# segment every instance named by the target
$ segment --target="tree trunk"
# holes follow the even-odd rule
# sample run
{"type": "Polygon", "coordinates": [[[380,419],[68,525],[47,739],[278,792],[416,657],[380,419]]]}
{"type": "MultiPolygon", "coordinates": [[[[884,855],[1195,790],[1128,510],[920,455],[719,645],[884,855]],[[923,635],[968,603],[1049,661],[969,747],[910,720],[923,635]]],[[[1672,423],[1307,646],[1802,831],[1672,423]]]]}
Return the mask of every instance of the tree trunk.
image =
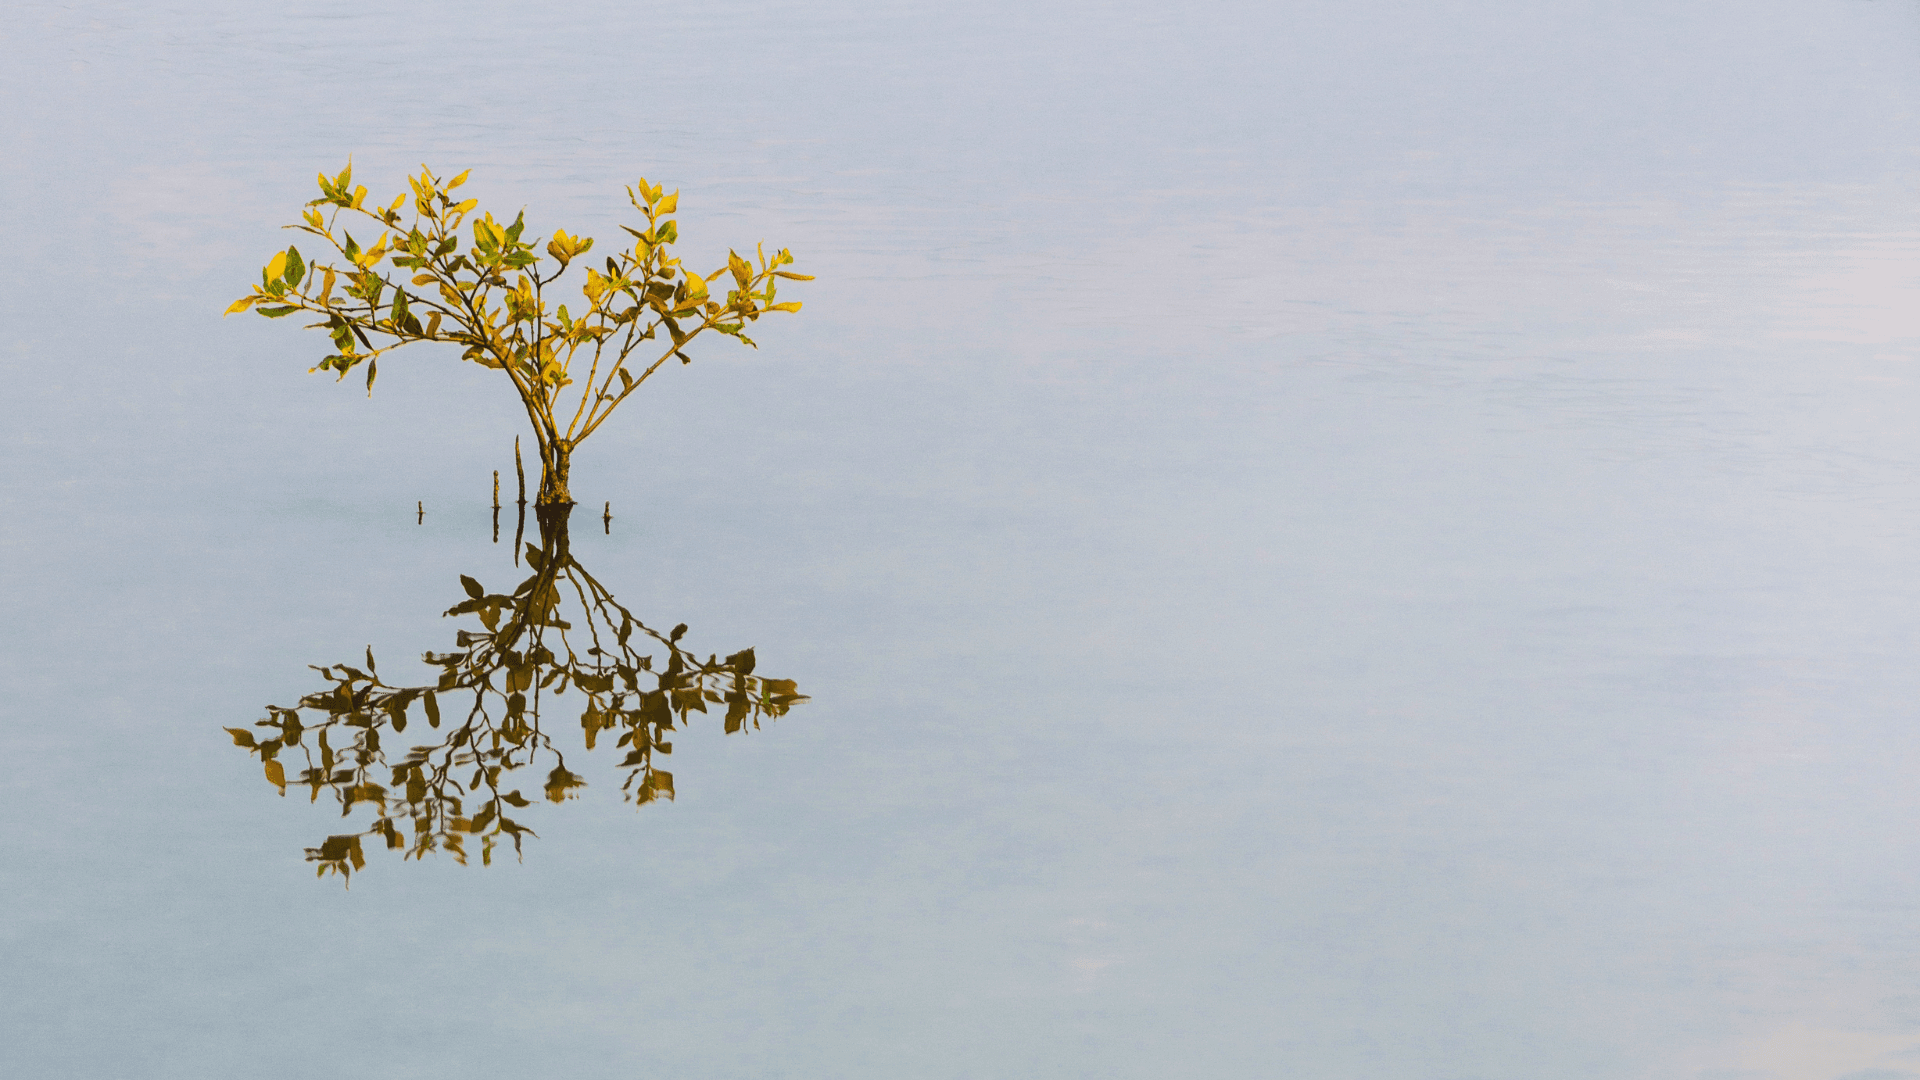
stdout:
{"type": "Polygon", "coordinates": [[[542,447],[542,470],[541,485],[536,501],[537,506],[572,506],[573,502],[568,486],[568,476],[572,446],[568,440],[558,439],[542,447]]]}

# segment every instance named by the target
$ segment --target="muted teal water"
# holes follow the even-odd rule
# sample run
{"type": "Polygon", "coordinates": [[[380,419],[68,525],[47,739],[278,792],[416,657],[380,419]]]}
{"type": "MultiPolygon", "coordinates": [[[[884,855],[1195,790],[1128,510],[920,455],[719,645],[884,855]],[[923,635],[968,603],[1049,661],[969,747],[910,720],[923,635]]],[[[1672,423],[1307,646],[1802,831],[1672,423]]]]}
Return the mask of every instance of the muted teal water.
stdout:
{"type": "Polygon", "coordinates": [[[344,1076],[1807,1078],[1920,1076],[1919,436],[1920,231],[1912,5],[1752,4],[821,5],[344,7],[27,5],[9,19],[0,173],[7,222],[0,581],[9,600],[0,713],[0,1041],[10,1075],[83,1077],[344,1076]],[[312,183],[348,156],[377,198],[425,160],[544,230],[614,234],[621,187],[641,174],[682,190],[684,247],[700,261],[761,238],[794,248],[817,280],[753,355],[709,347],[582,449],[574,491],[616,521],[575,538],[576,556],[629,605],[717,650],[747,646],[815,699],[765,732],[678,741],[675,803],[633,811],[604,760],[583,799],[540,812],[525,861],[480,869],[376,857],[349,891],[314,879],[299,853],[338,818],[273,791],[221,731],[319,686],[306,664],[447,648],[460,573],[506,582],[515,571],[487,528],[490,472],[511,470],[512,407],[482,371],[429,355],[384,368],[375,396],[306,373],[321,344],[282,322],[222,320],[312,183]]]}

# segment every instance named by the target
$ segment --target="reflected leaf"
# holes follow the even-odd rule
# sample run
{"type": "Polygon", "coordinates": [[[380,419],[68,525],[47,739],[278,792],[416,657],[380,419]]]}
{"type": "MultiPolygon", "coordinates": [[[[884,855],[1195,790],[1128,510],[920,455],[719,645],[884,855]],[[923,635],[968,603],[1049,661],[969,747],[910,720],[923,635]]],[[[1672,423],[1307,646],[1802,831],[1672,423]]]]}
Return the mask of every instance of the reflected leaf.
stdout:
{"type": "Polygon", "coordinates": [[[475,577],[459,577],[465,597],[444,614],[477,619],[484,631],[457,630],[455,651],[423,655],[440,673],[431,685],[397,686],[380,680],[369,649],[364,670],[344,664],[313,667],[330,685],[289,707],[269,706],[261,743],[245,729],[226,729],[237,744],[264,758],[267,778],[284,794],[287,778],[276,753],[297,746],[307,761],[296,782],[337,799],[344,817],[363,810],[373,816],[363,831],[329,837],[306,854],[321,872],[349,876],[364,866],[361,837],[371,836],[415,859],[443,849],[465,864],[467,839],[480,838],[484,863],[504,837],[518,853],[532,829],[507,815],[535,804],[511,783],[514,772],[538,764],[549,766],[540,787],[549,804],[576,798],[589,781],[571,768],[547,721],[556,708],[578,718],[588,752],[604,738],[622,753],[623,797],[639,804],[674,798],[673,777],[655,762],[672,751],[670,735],[711,704],[723,706],[726,733],[755,728],[807,700],[792,681],[758,677],[752,648],[703,660],[680,645],[686,623],[662,634],[638,619],[572,557],[568,537],[569,506],[539,507],[541,543],[526,550],[533,574],[506,593],[489,593],[475,577]],[[388,752],[381,739],[405,731],[408,706],[417,699],[439,740],[388,752]],[[448,698],[452,722],[443,730],[442,698],[448,698]],[[556,702],[572,691],[578,704],[556,702]]]}

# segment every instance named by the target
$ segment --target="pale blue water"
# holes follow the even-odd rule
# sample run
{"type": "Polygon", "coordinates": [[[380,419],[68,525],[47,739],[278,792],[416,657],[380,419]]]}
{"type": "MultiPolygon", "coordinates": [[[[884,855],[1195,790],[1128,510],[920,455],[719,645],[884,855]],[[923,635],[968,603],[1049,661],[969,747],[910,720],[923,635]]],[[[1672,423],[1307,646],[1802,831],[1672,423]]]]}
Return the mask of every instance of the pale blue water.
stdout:
{"type": "Polygon", "coordinates": [[[5,348],[0,766],[0,1073],[61,1077],[370,1076],[1685,1078],[1827,1080],[1920,1076],[1920,390],[1919,11],[1897,3],[1340,4],[839,5],[303,7],[29,4],[9,14],[1,109],[5,348]],[[820,276],[752,355],[709,345],[581,449],[573,490],[616,522],[582,521],[575,554],[637,611],[720,651],[746,645],[815,699],[764,732],[678,740],[675,803],[632,810],[604,754],[583,799],[538,811],[525,861],[484,868],[376,856],[347,892],[300,860],[338,817],[273,791],[221,731],[319,686],[306,664],[447,648],[459,574],[512,579],[509,547],[488,542],[490,472],[510,472],[515,409],[482,370],[424,354],[384,368],[374,396],[308,373],[324,342],[284,322],[217,317],[275,248],[316,173],[347,157],[378,197],[424,160],[545,230],[615,235],[621,187],[641,174],[682,190],[684,247],[702,263],[764,236],[820,276]]]}

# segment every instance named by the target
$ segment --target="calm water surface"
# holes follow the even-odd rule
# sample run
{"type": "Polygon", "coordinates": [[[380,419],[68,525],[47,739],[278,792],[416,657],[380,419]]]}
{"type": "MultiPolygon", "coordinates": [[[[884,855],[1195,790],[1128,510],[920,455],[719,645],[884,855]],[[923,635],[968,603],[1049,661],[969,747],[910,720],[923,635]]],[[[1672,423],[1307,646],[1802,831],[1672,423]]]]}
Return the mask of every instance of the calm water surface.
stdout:
{"type": "Polygon", "coordinates": [[[1654,1078],[1826,1080],[1920,1076],[1920,231],[1920,11],[1897,2],[1343,3],[1276,4],[527,6],[27,4],[9,15],[0,172],[6,215],[3,578],[9,600],[0,713],[0,1040],[9,1076],[1654,1078]],[[697,724],[674,747],[676,802],[626,805],[612,754],[583,755],[581,798],[526,811],[541,839],[488,868],[374,853],[348,889],[314,877],[301,849],[340,827],[336,806],[279,796],[223,732],[326,685],[308,666],[379,655],[383,675],[426,681],[419,653],[451,647],[461,574],[508,586],[523,572],[489,530],[491,472],[511,474],[515,408],[487,373],[448,356],[401,354],[373,395],[306,373],[325,343],[283,322],[217,318],[273,250],[313,179],[348,156],[378,199],[424,160],[547,230],[616,236],[621,186],[642,175],[681,189],[684,248],[701,264],[765,237],[820,276],[753,354],[708,345],[580,451],[573,491],[614,523],[574,529],[573,555],[626,606],[707,652],[746,648],[813,699],[755,733],[697,724]]]}

